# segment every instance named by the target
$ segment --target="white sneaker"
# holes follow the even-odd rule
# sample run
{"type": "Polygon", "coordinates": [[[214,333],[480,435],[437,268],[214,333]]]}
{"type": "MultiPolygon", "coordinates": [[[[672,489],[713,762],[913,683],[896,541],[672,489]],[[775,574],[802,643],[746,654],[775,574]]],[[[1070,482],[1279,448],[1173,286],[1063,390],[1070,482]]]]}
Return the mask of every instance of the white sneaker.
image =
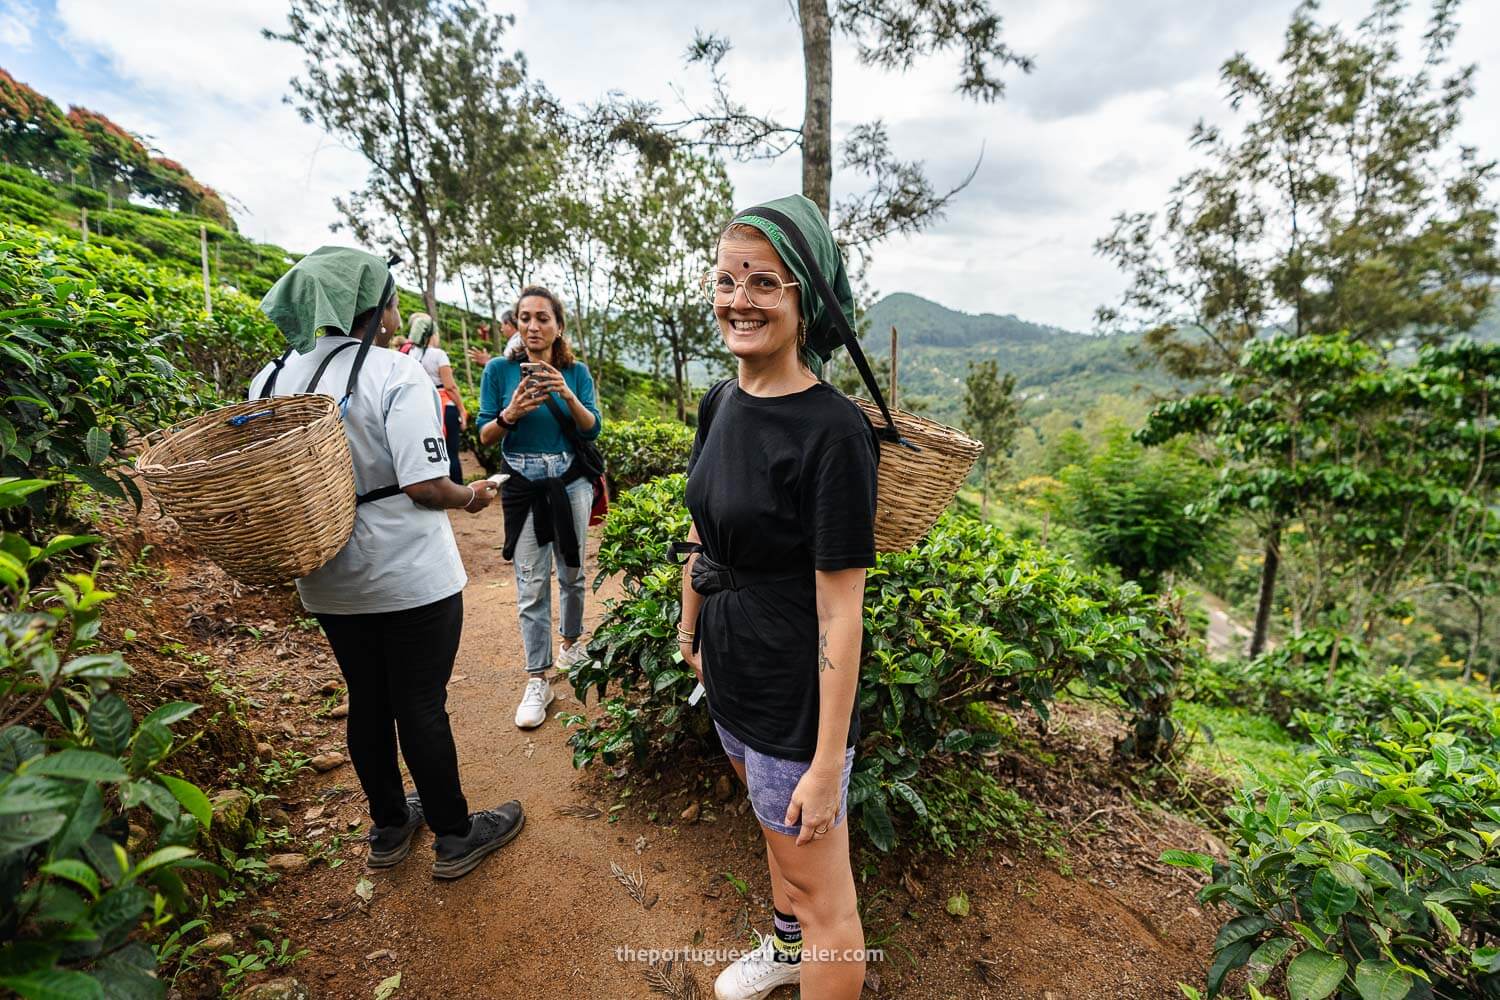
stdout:
{"type": "Polygon", "coordinates": [[[580,639],[568,647],[561,650],[556,659],[555,664],[558,669],[565,671],[570,670],[581,662],[588,658],[585,642],[580,639]]]}
{"type": "Polygon", "coordinates": [[[529,729],[539,726],[545,721],[547,708],[552,702],[555,696],[549,682],[544,677],[531,677],[528,681],[521,701],[515,713],[515,725],[520,728],[529,729]]]}
{"type": "Polygon", "coordinates": [[[768,935],[763,937],[755,950],[737,960],[725,969],[715,981],[714,994],[717,1000],[761,1000],[779,986],[800,983],[800,965],[774,961],[774,939],[768,935]]]}

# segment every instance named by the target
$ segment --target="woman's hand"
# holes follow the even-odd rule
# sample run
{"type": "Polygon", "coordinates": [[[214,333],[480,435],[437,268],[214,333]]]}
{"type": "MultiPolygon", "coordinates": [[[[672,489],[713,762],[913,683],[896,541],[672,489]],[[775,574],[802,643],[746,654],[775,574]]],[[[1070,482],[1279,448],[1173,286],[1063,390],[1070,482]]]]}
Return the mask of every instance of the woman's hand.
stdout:
{"type": "Polygon", "coordinates": [[[837,770],[821,765],[815,757],[812,765],[798,783],[792,795],[784,820],[786,826],[800,823],[801,829],[796,841],[798,847],[823,837],[828,833],[837,815],[841,792],[842,778],[842,760],[837,770]]]}
{"type": "Polygon", "coordinates": [[[482,479],[468,485],[473,491],[474,497],[463,509],[467,512],[474,514],[479,512],[490,506],[499,493],[500,487],[490,479],[482,479]]]}
{"type": "Polygon", "coordinates": [[[693,650],[693,643],[691,639],[684,640],[679,636],[679,649],[682,659],[694,672],[700,685],[704,681],[701,663],[701,653],[693,650]]]}
{"type": "Polygon", "coordinates": [[[521,380],[507,405],[501,414],[508,423],[514,424],[543,405],[545,396],[535,392],[532,378],[526,377],[521,380]]]}
{"type": "Polygon", "coordinates": [[[566,400],[569,396],[571,391],[561,373],[550,365],[543,363],[532,363],[537,365],[529,377],[533,388],[542,394],[561,393],[566,400]]]}

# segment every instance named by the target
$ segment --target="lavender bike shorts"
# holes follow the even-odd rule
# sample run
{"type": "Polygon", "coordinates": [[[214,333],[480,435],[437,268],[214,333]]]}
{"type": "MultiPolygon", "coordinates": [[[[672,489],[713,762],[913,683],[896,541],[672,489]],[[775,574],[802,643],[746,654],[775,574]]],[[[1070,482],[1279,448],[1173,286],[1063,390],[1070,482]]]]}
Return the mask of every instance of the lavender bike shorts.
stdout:
{"type": "MultiPolygon", "coordinates": [[[[796,837],[802,832],[800,826],[789,826],[783,822],[797,784],[810,768],[810,762],[789,760],[765,754],[747,746],[715,720],[715,727],[727,756],[744,765],[747,788],[752,808],[761,825],[778,833],[796,837]]],[[[846,752],[841,778],[840,797],[838,812],[831,826],[838,826],[846,819],[848,789],[855,749],[850,747],[846,752]]]]}

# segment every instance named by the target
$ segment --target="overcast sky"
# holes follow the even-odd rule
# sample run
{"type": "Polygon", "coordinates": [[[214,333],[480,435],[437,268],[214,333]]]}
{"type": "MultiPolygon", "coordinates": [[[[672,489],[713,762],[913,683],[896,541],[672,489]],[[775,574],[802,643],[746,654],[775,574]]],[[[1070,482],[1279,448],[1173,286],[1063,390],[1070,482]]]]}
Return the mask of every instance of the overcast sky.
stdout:
{"type": "MultiPolygon", "coordinates": [[[[1173,181],[1197,163],[1185,140],[1196,119],[1231,123],[1216,73],[1223,60],[1239,49],[1268,64],[1276,56],[1294,0],[994,0],[1011,47],[1036,57],[1032,75],[1010,72],[1007,96],[993,106],[967,102],[956,96],[957,58],[938,54],[903,75],[859,67],[848,41],[837,41],[834,86],[835,139],[852,123],[884,117],[900,157],[924,160],[937,186],[952,185],[984,154],[978,175],[944,220],[920,235],[878,247],[871,278],[878,292],[911,291],[964,311],[1006,313],[1074,329],[1089,329],[1095,306],[1115,299],[1124,279],[1091,250],[1118,211],[1160,207],[1173,181]]],[[[303,251],[329,241],[334,197],[359,186],[365,172],[361,160],[297,116],[281,99],[302,63],[295,49],[261,39],[259,29],[284,23],[285,0],[0,0],[0,65],[60,103],[92,107],[137,133],[243,206],[237,217],[246,235],[303,251]]],[[[789,0],[705,4],[698,0],[493,0],[518,18],[512,40],[526,55],[533,75],[569,104],[591,101],[612,90],[673,103],[677,92],[703,97],[703,75],[683,67],[683,52],[696,25],[728,35],[736,47],[726,66],[737,98],[795,122],[801,112],[801,47],[789,0]]],[[[1463,136],[1489,157],[1500,156],[1500,1],[1468,0],[1456,56],[1481,67],[1463,136]]],[[[801,170],[794,154],[774,164],[730,165],[742,206],[797,190],[801,170]]],[[[1324,16],[1355,21],[1368,7],[1366,0],[1328,0],[1324,16]]],[[[835,177],[835,199],[858,182],[835,177]]]]}

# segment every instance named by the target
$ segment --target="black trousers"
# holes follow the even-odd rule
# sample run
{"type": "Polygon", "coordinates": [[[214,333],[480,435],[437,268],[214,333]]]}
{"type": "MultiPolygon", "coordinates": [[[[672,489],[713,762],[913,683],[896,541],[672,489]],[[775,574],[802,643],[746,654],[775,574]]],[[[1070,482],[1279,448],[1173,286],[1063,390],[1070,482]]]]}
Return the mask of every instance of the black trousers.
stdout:
{"type": "Polygon", "coordinates": [[[445,442],[449,460],[450,472],[450,480],[459,485],[464,485],[461,461],[462,440],[459,415],[457,406],[450,404],[444,406],[444,426],[445,442]]]}
{"type": "Polygon", "coordinates": [[[347,721],[347,740],[351,759],[369,803],[371,818],[378,827],[404,824],[409,816],[397,758],[398,744],[422,802],[428,825],[436,835],[468,833],[468,807],[460,783],[455,743],[446,706],[447,684],[452,673],[464,618],[461,592],[425,606],[381,614],[317,614],[348,686],[350,709],[347,721]]]}

